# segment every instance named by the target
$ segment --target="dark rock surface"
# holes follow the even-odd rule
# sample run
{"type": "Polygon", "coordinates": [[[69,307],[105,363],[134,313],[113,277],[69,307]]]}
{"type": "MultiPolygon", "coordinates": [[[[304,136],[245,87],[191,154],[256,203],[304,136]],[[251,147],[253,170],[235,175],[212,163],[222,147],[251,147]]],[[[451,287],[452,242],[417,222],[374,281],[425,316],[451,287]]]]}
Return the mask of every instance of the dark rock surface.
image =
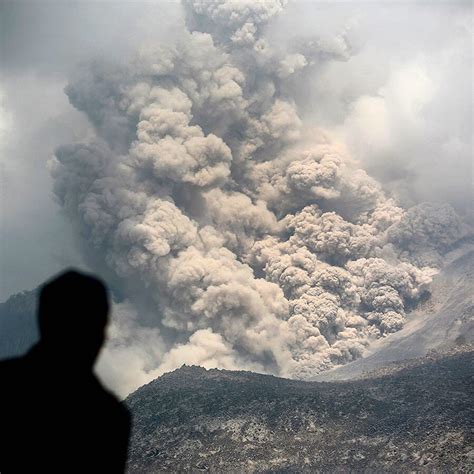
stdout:
{"type": "Polygon", "coordinates": [[[130,473],[171,471],[250,472],[470,472],[474,469],[473,424],[473,381],[473,346],[462,346],[444,355],[435,354],[389,367],[364,379],[344,382],[303,382],[246,372],[237,372],[186,366],[164,375],[130,395],[125,401],[135,417],[128,468],[130,473]]]}

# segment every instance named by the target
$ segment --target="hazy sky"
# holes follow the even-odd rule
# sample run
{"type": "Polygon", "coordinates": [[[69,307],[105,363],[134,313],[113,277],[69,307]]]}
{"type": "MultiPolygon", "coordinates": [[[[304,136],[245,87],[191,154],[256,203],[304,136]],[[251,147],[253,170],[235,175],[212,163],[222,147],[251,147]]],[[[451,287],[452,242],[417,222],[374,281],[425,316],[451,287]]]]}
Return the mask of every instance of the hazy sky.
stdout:
{"type": "MultiPolygon", "coordinates": [[[[307,118],[331,129],[345,139],[354,155],[391,190],[410,203],[431,199],[447,201],[463,211],[470,206],[472,179],[472,2],[295,2],[270,28],[269,36],[279,42],[294,33],[321,31],[329,34],[346,30],[358,52],[347,62],[332,62],[312,85],[311,94],[300,99],[307,118]]],[[[47,162],[58,145],[83,139],[91,133],[90,126],[81,114],[70,105],[63,89],[81,61],[96,57],[120,62],[142,44],[171,40],[182,25],[180,4],[173,2],[2,2],[0,6],[0,186],[1,235],[0,248],[0,301],[15,292],[34,287],[48,276],[69,264],[80,264],[81,260],[73,242],[73,232],[53,200],[47,162]]]]}
{"type": "Polygon", "coordinates": [[[16,292],[37,286],[41,281],[68,265],[78,265],[81,261],[73,243],[73,233],[68,222],[60,215],[51,193],[52,184],[46,163],[58,145],[83,139],[89,133],[87,121],[71,106],[63,90],[78,64],[82,61],[95,57],[119,60],[129,54],[145,40],[169,38],[168,24],[179,21],[179,5],[166,2],[166,8],[151,3],[145,4],[102,2],[2,2],[0,4],[0,64],[1,68],[0,89],[0,201],[1,221],[0,262],[0,301],[16,292]]]}

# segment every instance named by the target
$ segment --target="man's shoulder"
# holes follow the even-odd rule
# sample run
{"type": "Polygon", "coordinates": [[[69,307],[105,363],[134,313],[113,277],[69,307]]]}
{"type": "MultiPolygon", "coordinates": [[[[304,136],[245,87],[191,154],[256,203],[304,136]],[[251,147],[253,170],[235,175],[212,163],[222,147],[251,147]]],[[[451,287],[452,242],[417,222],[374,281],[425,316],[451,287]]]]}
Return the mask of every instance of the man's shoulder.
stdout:
{"type": "Polygon", "coordinates": [[[109,409],[113,414],[115,416],[121,419],[125,422],[129,421],[131,417],[129,410],[126,407],[115,395],[106,388],[99,382],[101,389],[103,400],[107,405],[109,409]]]}
{"type": "Polygon", "coordinates": [[[21,356],[22,357],[18,357],[0,360],[0,372],[3,377],[16,375],[25,368],[26,368],[27,364],[25,357],[21,356]]]}
{"type": "Polygon", "coordinates": [[[127,409],[125,405],[121,402],[113,395],[109,392],[108,393],[111,398],[112,398],[113,402],[113,408],[116,414],[116,416],[123,420],[124,423],[130,421],[131,417],[130,411],[127,409]]]}
{"type": "Polygon", "coordinates": [[[25,394],[25,386],[30,378],[29,376],[28,365],[24,357],[20,357],[16,358],[6,359],[0,361],[0,377],[2,389],[0,392],[0,397],[2,404],[8,401],[12,402],[25,394]]]}
{"type": "Polygon", "coordinates": [[[4,369],[5,368],[15,367],[16,366],[24,360],[24,356],[19,356],[17,357],[8,358],[4,359],[0,359],[0,368],[4,369]]]}

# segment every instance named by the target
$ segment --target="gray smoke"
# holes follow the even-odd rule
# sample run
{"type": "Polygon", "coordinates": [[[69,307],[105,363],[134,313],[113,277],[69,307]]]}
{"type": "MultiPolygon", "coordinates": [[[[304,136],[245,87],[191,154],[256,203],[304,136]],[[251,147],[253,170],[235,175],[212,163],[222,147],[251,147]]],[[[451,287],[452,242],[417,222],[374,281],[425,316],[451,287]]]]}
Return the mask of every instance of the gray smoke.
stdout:
{"type": "Polygon", "coordinates": [[[293,92],[325,62],[349,60],[353,49],[347,36],[297,38],[285,47],[272,45],[265,37],[265,26],[283,10],[285,2],[184,1],[187,30],[174,46],[142,49],[127,67],[92,63],[65,88],[72,105],[86,114],[96,131],[95,141],[59,147],[50,163],[57,198],[76,225],[96,269],[109,272],[122,284],[130,301],[120,305],[111,332],[111,341],[101,363],[122,393],[186,362],[210,367],[245,368],[303,379],[360,357],[370,342],[403,328],[406,312],[424,293],[441,262],[441,253],[471,232],[448,205],[424,204],[406,211],[383,192],[382,187],[353,161],[343,144],[337,142],[329,131],[308,126],[300,117],[293,92]],[[153,321],[141,322],[133,306],[143,300],[144,292],[153,321]],[[138,296],[132,288],[142,287],[138,296]]]}

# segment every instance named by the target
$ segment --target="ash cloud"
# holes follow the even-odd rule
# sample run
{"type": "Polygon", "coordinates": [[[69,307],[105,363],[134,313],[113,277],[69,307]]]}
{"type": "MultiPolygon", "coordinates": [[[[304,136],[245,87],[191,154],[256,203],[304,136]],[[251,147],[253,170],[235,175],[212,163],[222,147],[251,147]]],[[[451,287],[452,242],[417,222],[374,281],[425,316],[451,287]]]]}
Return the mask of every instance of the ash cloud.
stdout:
{"type": "Polygon", "coordinates": [[[154,327],[144,327],[132,309],[139,298],[131,292],[127,294],[132,308],[117,318],[115,333],[101,363],[110,365],[115,357],[128,359],[139,376],[126,386],[135,386],[183,363],[264,371],[290,377],[307,378],[360,357],[370,342],[403,328],[407,310],[417,303],[442,263],[442,252],[472,232],[449,205],[425,204],[406,210],[384,192],[381,185],[361,168],[332,132],[311,126],[301,116],[293,91],[326,63],[348,61],[355,50],[346,34],[330,38],[307,37],[274,46],[265,36],[266,27],[284,10],[285,2],[184,1],[187,29],[175,45],[144,49],[126,66],[91,65],[65,88],[72,104],[86,114],[96,131],[95,141],[59,147],[50,163],[56,197],[76,226],[98,270],[109,272],[128,289],[140,285],[146,290],[154,327]]]}

